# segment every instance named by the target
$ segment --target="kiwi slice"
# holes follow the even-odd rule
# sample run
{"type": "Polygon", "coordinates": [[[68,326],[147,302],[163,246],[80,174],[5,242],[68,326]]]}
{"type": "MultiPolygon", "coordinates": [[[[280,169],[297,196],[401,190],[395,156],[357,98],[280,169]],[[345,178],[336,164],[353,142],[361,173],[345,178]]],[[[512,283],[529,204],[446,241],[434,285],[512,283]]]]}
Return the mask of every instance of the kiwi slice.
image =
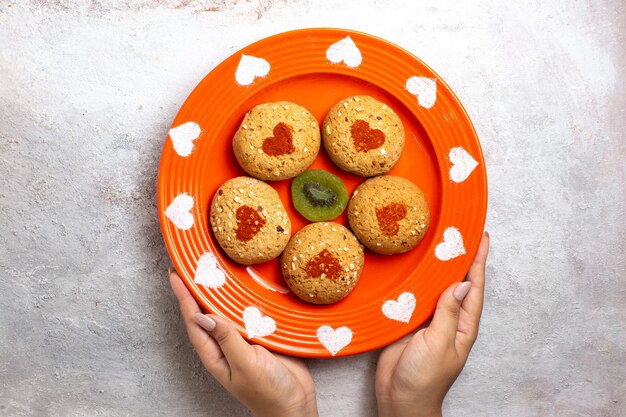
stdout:
{"type": "Polygon", "coordinates": [[[308,220],[313,221],[324,221],[336,219],[345,209],[348,201],[348,194],[344,184],[340,178],[324,170],[308,170],[298,176],[292,181],[291,188],[292,199],[295,209],[308,220]]]}

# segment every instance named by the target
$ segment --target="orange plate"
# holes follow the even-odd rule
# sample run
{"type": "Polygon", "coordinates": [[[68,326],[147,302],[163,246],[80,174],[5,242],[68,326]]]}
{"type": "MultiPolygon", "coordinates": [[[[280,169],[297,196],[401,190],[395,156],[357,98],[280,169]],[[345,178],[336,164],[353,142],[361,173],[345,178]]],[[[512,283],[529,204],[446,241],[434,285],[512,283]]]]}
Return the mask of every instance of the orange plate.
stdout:
{"type": "MultiPolygon", "coordinates": [[[[173,122],[172,128],[193,120],[202,131],[190,156],[182,157],[174,151],[171,138],[166,139],[160,163],[158,182],[158,209],[163,236],[174,265],[189,289],[204,309],[229,319],[244,336],[249,337],[242,311],[252,306],[275,321],[275,330],[267,336],[252,335],[253,341],[275,351],[305,357],[325,357],[357,354],[384,346],[408,334],[430,318],[441,292],[451,284],[463,280],[478,247],[485,221],[487,202],[486,172],[480,144],[469,117],[456,97],[442,79],[420,60],[397,46],[366,34],[339,29],[305,29],[275,35],[247,46],[224,61],[205,77],[189,96],[173,122]],[[265,284],[253,278],[245,267],[232,262],[222,251],[208,227],[209,204],[216,189],[228,179],[245,174],[232,153],[231,140],[246,112],[259,103],[287,100],[304,106],[321,122],[329,108],[340,99],[357,94],[369,95],[389,105],[402,119],[406,133],[406,145],[400,161],[388,174],[409,178],[422,189],[428,200],[431,212],[431,227],[417,248],[403,255],[382,256],[366,251],[365,264],[359,283],[347,298],[333,305],[321,306],[304,303],[291,293],[283,294],[267,287],[286,287],[280,273],[278,259],[253,267],[265,284]],[[218,267],[225,273],[225,284],[216,288],[208,288],[193,282],[199,258],[207,252],[215,255],[218,267]],[[193,198],[193,227],[180,231],[165,214],[165,209],[183,192],[193,198]],[[361,52],[362,62],[356,67],[330,62],[326,54],[329,46],[349,36],[361,52]],[[234,77],[243,54],[264,59],[270,64],[269,73],[242,87],[234,77]],[[429,108],[421,107],[418,96],[426,106],[428,98],[407,89],[407,80],[415,76],[436,80],[436,102],[429,108]],[[464,181],[452,181],[459,166],[450,149],[461,147],[477,165],[464,181]],[[456,228],[462,237],[462,244],[449,260],[442,260],[444,232],[456,228]],[[332,329],[346,328],[321,338],[329,348],[318,339],[318,328],[329,325],[332,329]],[[400,299],[403,308],[394,307],[392,301],[400,299]],[[413,296],[416,308],[410,312],[413,296]]],[[[323,149],[310,169],[322,168],[342,177],[350,194],[364,179],[338,170],[323,149]]],[[[290,180],[272,183],[292,219],[293,233],[309,223],[294,210],[290,197],[290,180]]],[[[346,213],[334,221],[347,226],[346,213]]]]}

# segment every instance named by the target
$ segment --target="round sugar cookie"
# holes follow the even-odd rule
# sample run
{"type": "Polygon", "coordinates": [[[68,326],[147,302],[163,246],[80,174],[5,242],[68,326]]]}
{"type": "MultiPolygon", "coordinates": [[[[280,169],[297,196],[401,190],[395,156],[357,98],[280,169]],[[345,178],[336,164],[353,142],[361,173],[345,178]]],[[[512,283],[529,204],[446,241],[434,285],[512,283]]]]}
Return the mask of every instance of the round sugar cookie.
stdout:
{"type": "Polygon", "coordinates": [[[300,298],[305,301],[316,304],[328,304],[336,302],[346,297],[353,289],[360,277],[364,262],[364,254],[363,247],[349,229],[339,224],[331,222],[320,222],[310,224],[301,229],[292,237],[284,251],[281,260],[281,268],[285,281],[293,292],[300,298]]]}
{"type": "Polygon", "coordinates": [[[353,96],[340,101],[331,107],[323,122],[322,134],[324,147],[335,164],[343,170],[365,177],[369,177],[387,173],[398,161],[404,148],[405,136],[403,124],[397,114],[387,105],[367,96],[353,96]]]}
{"type": "Polygon", "coordinates": [[[238,263],[246,265],[262,263],[278,257],[288,243],[291,232],[291,222],[277,192],[270,186],[264,182],[250,177],[236,177],[225,182],[216,192],[212,200],[210,211],[210,224],[217,241],[229,257],[238,263]]]}
{"type": "Polygon", "coordinates": [[[430,217],[429,209],[425,196],[417,186],[407,179],[394,176],[381,176],[366,180],[354,192],[348,206],[348,220],[351,228],[360,241],[371,250],[380,254],[389,255],[403,253],[415,248],[425,235],[429,227],[430,217]]]}
{"type": "Polygon", "coordinates": [[[248,174],[258,179],[274,181],[288,179],[296,176],[308,168],[314,161],[318,153],[321,142],[318,122],[308,110],[301,106],[287,101],[260,104],[248,111],[234,137],[232,144],[234,153],[239,164],[248,174]]]}

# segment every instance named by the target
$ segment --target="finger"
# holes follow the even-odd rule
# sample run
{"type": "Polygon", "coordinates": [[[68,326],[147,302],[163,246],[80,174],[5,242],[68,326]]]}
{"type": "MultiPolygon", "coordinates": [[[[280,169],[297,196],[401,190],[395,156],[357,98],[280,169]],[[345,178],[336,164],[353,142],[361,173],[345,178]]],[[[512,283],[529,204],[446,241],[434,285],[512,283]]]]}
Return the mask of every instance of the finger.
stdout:
{"type": "Polygon", "coordinates": [[[185,325],[190,341],[207,369],[218,381],[224,385],[229,380],[230,374],[230,368],[216,341],[212,339],[202,327],[200,327],[194,319],[194,315],[202,315],[199,307],[195,300],[176,272],[170,269],[170,283],[173,291],[179,302],[185,325]]]}
{"type": "Polygon", "coordinates": [[[169,274],[170,284],[175,295],[179,303],[182,315],[186,322],[193,316],[193,314],[201,312],[200,308],[195,300],[188,290],[186,286],[175,270],[170,269],[169,274]]]}
{"type": "Polygon", "coordinates": [[[469,352],[478,335],[478,329],[483,307],[484,296],[485,266],[489,248],[489,234],[485,233],[482,239],[474,261],[468,273],[467,280],[472,283],[472,287],[462,304],[459,325],[458,342],[469,352]]]}
{"type": "Polygon", "coordinates": [[[256,356],[254,349],[243,338],[231,323],[227,320],[221,317],[213,315],[206,316],[215,322],[215,326],[209,333],[219,346],[232,370],[239,369],[246,369],[249,365],[254,363],[256,356]]]}
{"type": "Polygon", "coordinates": [[[472,283],[472,287],[469,293],[463,302],[462,307],[468,314],[468,318],[477,326],[482,312],[484,295],[485,270],[485,266],[489,248],[490,239],[488,233],[485,233],[482,238],[476,255],[467,276],[467,280],[472,283]]]}
{"type": "Polygon", "coordinates": [[[455,340],[461,307],[461,304],[471,287],[472,283],[466,282],[454,284],[446,289],[440,297],[432,320],[428,329],[429,337],[437,342],[445,344],[452,344],[455,340]]]}
{"type": "Polygon", "coordinates": [[[481,240],[480,244],[474,260],[469,270],[468,275],[468,279],[474,283],[473,287],[477,288],[481,288],[484,284],[484,278],[486,261],[488,256],[490,240],[489,232],[485,232],[481,240]]]}
{"type": "Polygon", "coordinates": [[[375,384],[377,387],[386,385],[391,380],[397,366],[399,359],[413,335],[414,334],[410,334],[382,349],[378,357],[376,368],[375,384]]]}
{"type": "Polygon", "coordinates": [[[379,356],[378,362],[384,361],[388,358],[397,358],[391,360],[395,362],[407,345],[412,339],[416,333],[423,329],[424,326],[420,326],[416,331],[411,333],[388,345],[381,350],[379,356]]]}
{"type": "Polygon", "coordinates": [[[277,358],[288,370],[299,377],[299,379],[303,378],[307,378],[312,379],[307,365],[303,359],[295,357],[274,353],[273,356],[277,358]]]}

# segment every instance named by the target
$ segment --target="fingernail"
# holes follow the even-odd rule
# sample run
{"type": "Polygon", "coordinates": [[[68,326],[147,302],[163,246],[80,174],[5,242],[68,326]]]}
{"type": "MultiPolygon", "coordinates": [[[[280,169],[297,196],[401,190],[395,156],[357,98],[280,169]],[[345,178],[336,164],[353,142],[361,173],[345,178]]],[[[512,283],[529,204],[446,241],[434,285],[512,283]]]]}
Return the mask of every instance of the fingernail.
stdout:
{"type": "Polygon", "coordinates": [[[216,322],[214,320],[207,316],[203,314],[199,313],[195,313],[192,317],[192,318],[196,324],[197,324],[207,331],[210,332],[214,330],[216,326],[216,322]]]}
{"type": "Polygon", "coordinates": [[[490,239],[490,235],[488,231],[485,231],[484,233],[488,239],[489,237],[490,239]]]}
{"type": "Polygon", "coordinates": [[[471,282],[467,281],[462,283],[455,288],[453,292],[454,297],[461,303],[469,291],[471,287],[471,282]]]}
{"type": "Polygon", "coordinates": [[[168,275],[169,275],[173,274],[171,273],[174,272],[174,268],[172,267],[168,267],[168,275]]]}

